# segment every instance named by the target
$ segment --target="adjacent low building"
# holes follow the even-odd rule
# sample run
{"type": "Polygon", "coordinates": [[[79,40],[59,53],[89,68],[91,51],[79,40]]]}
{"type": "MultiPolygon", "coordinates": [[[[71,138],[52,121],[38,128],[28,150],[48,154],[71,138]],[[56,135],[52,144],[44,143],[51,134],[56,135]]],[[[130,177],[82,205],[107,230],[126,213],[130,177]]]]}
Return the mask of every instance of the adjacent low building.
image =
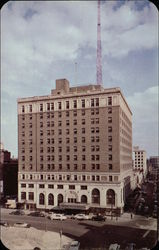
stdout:
{"type": "Polygon", "coordinates": [[[18,200],[25,207],[31,209],[50,209],[54,207],[59,206],[70,208],[74,206],[84,206],[94,210],[99,209],[107,210],[114,209],[118,209],[123,212],[124,202],[131,189],[132,163],[132,113],[119,87],[105,89],[99,85],[94,85],[71,87],[66,79],[60,79],[56,81],[56,89],[52,90],[50,95],[24,98],[18,99],[18,148],[19,162],[18,185],[18,200]]]}

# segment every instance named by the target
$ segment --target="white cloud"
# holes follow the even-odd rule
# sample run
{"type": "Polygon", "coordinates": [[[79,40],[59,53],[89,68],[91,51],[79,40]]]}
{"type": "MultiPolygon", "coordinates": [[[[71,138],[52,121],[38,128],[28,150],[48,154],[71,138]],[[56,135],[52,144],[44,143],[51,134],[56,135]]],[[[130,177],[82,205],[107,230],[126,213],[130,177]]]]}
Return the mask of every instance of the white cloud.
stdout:
{"type": "Polygon", "coordinates": [[[159,109],[158,108],[158,86],[154,86],[152,87],[147,89],[142,93],[140,92],[136,93],[132,96],[130,96],[126,98],[129,105],[132,111],[133,115],[133,145],[138,145],[140,146],[147,151],[149,155],[158,154],[158,123],[159,119],[158,114],[159,109]]]}

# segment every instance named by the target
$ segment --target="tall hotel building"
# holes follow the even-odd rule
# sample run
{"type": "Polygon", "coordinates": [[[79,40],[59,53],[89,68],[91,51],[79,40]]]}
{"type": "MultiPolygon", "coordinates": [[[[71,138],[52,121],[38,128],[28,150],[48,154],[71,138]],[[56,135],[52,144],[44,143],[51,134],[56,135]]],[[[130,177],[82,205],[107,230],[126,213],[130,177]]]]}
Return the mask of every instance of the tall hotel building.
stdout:
{"type": "Polygon", "coordinates": [[[24,204],[26,208],[50,209],[54,207],[61,206],[69,208],[73,206],[89,207],[92,209],[110,209],[110,208],[123,210],[124,202],[131,186],[132,164],[132,114],[126,101],[119,88],[113,88],[105,89],[99,85],[93,85],[74,87],[69,87],[69,82],[65,79],[56,80],[56,89],[52,90],[50,95],[25,98],[18,99],[18,152],[19,150],[18,198],[19,202],[24,204]]]}

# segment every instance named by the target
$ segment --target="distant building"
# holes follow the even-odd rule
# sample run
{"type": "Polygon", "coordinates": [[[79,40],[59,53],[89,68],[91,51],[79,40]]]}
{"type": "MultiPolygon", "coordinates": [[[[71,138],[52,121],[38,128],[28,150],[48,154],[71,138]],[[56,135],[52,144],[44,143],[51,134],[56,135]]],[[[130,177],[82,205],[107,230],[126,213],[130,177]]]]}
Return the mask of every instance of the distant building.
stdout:
{"type": "Polygon", "coordinates": [[[1,147],[0,152],[1,157],[0,168],[0,191],[1,195],[0,198],[13,195],[16,196],[18,192],[17,178],[18,176],[18,160],[13,158],[11,158],[11,153],[6,150],[5,151],[3,147],[1,147]]]}
{"type": "Polygon", "coordinates": [[[146,152],[145,150],[141,149],[137,146],[133,147],[133,169],[137,172],[139,172],[143,174],[143,177],[145,177],[147,173],[147,167],[146,152]]]}
{"type": "Polygon", "coordinates": [[[150,156],[150,158],[148,160],[148,169],[151,175],[152,174],[156,175],[157,171],[159,171],[159,156],[150,156]]]}
{"type": "Polygon", "coordinates": [[[124,202],[131,189],[132,163],[132,113],[119,87],[106,89],[99,85],[93,85],[74,87],[69,87],[69,82],[65,79],[56,80],[56,89],[52,90],[50,95],[24,98],[18,99],[18,143],[19,169],[18,200],[28,208],[50,209],[59,205],[64,207],[71,208],[75,203],[77,208],[79,206],[88,206],[93,209],[103,209],[118,208],[122,211],[124,206],[124,202]]]}

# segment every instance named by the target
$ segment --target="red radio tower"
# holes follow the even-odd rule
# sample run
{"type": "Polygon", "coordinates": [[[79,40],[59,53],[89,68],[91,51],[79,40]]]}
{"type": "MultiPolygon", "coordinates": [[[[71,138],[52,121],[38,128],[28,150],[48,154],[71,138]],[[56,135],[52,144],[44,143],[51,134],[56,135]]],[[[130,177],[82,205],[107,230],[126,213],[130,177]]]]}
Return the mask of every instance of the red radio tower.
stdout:
{"type": "Polygon", "coordinates": [[[100,0],[98,0],[98,15],[97,30],[97,55],[96,70],[96,75],[97,85],[102,85],[102,60],[101,49],[102,51],[101,44],[101,30],[100,15],[100,0]]]}

